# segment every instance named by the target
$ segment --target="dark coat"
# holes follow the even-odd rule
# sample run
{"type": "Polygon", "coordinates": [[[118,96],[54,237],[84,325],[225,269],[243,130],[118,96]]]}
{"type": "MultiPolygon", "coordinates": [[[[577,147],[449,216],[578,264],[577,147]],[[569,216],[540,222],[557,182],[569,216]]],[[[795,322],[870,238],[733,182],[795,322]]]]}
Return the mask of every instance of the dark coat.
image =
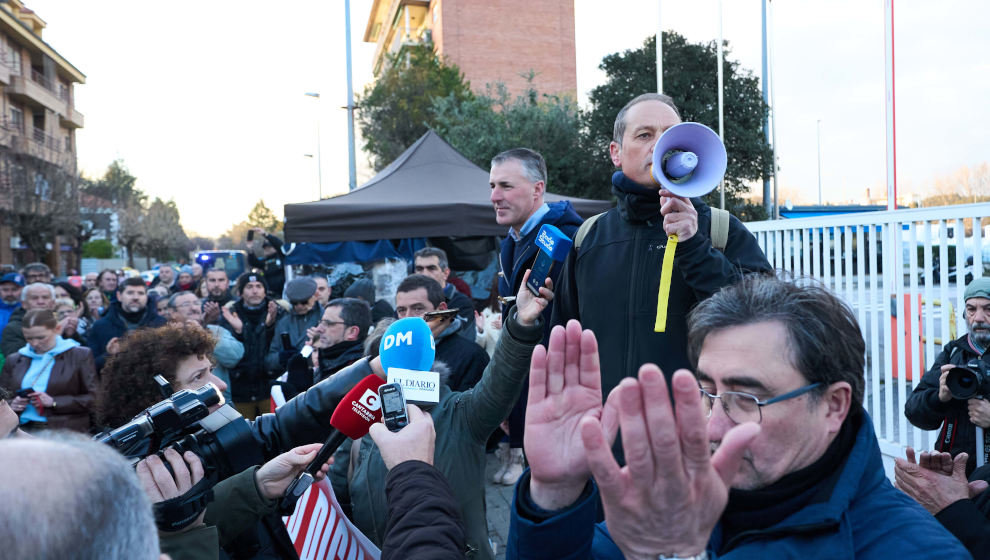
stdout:
{"type": "MultiPolygon", "coordinates": [[[[893,487],[885,475],[881,456],[871,420],[864,410],[864,418],[851,451],[834,479],[826,501],[811,503],[768,529],[743,531],[731,542],[723,544],[720,525],[715,526],[708,543],[709,558],[740,559],[775,558],[826,559],[843,558],[865,560],[894,558],[901,560],[940,558],[969,558],[968,554],[961,544],[915,501],[893,487]]],[[[556,559],[620,560],[624,557],[610,536],[605,522],[595,524],[597,489],[551,518],[536,523],[520,515],[520,492],[529,489],[529,471],[517,483],[506,553],[506,559],[556,559]]]]}
{"type": "Polygon", "coordinates": [[[474,307],[471,299],[456,289],[452,283],[445,286],[443,291],[448,309],[458,309],[457,317],[460,317],[463,321],[460,326],[458,333],[461,337],[472,342],[475,340],[475,326],[474,307]]]}
{"type": "MultiPolygon", "coordinates": [[[[90,412],[98,385],[92,352],[87,347],[77,346],[56,355],[46,391],[55,401],[55,407],[45,409],[44,413],[50,429],[66,429],[88,433],[91,427],[90,412]]],[[[18,352],[7,356],[0,377],[0,384],[13,392],[19,390],[25,374],[30,366],[32,359],[18,352]]]]}
{"type": "Polygon", "coordinates": [[[406,461],[390,469],[385,482],[385,490],[388,507],[385,538],[382,548],[382,560],[457,560],[465,558],[465,537],[458,504],[446,479],[435,467],[420,461],[406,461]]]}
{"type": "MultiPolygon", "coordinates": [[[[499,259],[499,267],[498,294],[503,297],[515,296],[519,291],[525,271],[533,266],[539,250],[534,242],[541,227],[545,224],[553,225],[573,241],[575,234],[583,221],[568,201],[548,203],[549,209],[541,221],[517,243],[511,236],[507,236],[502,243],[499,259]]],[[[548,342],[550,329],[552,328],[551,319],[554,302],[552,300],[543,313],[545,327],[544,344],[548,342]]],[[[550,271],[550,277],[553,281],[555,290],[563,267],[556,264],[550,271]]],[[[502,306],[503,317],[514,302],[502,306]]]]}
{"type": "Polygon", "coordinates": [[[950,453],[953,457],[962,452],[968,453],[967,474],[971,474],[976,467],[976,433],[975,426],[969,419],[967,401],[954,399],[944,403],[938,398],[941,367],[947,364],[964,365],[973,360],[982,360],[985,368],[989,365],[969,343],[967,334],[945,345],[930,369],[926,372],[905,403],[905,416],[913,425],[926,430],[943,429],[935,443],[935,450],[950,453]],[[949,423],[954,426],[950,433],[946,434],[949,423]]]}
{"type": "Polygon", "coordinates": [[[268,289],[268,294],[275,299],[281,298],[285,281],[285,272],[284,268],[285,264],[282,248],[283,243],[281,239],[273,235],[269,234],[264,237],[270,245],[275,249],[275,253],[269,257],[257,257],[252,250],[248,252],[248,262],[250,266],[262,270],[268,289]]]}
{"type": "MultiPolygon", "coordinates": [[[[986,558],[990,551],[990,491],[986,490],[973,498],[959,500],[935,514],[935,518],[958,539],[964,544],[974,558],[986,558]]],[[[990,466],[985,466],[976,470],[969,479],[971,482],[979,480],[990,482],[990,466]]]]}
{"type": "MultiPolygon", "coordinates": [[[[93,324],[87,331],[87,345],[92,351],[97,370],[101,370],[106,360],[106,346],[112,338],[124,336],[127,332],[127,327],[121,314],[122,310],[120,302],[113,302],[106,314],[93,324]]],[[[149,302],[145,309],[144,313],[138,323],[137,328],[148,327],[152,328],[163,326],[167,323],[166,319],[158,315],[153,301],[149,297],[149,302]]]]}
{"type": "MultiPolygon", "coordinates": [[[[285,311],[279,306],[275,322],[269,327],[264,323],[268,311],[263,311],[254,318],[247,311],[244,305],[244,301],[239,299],[232,306],[231,310],[236,313],[243,323],[242,331],[238,333],[222,316],[218,325],[225,328],[244,345],[244,354],[239,363],[229,370],[231,381],[231,393],[235,402],[251,402],[264,400],[270,397],[271,374],[265,363],[267,353],[275,332],[275,327],[285,311]]],[[[266,310],[270,300],[266,298],[261,305],[262,309],[266,310]]]]}
{"type": "MultiPolygon", "coordinates": [[[[448,366],[450,373],[446,383],[454,391],[464,391],[474,386],[480,379],[490,359],[486,351],[472,339],[469,341],[459,335],[462,329],[458,328],[455,323],[439,336],[436,345],[435,359],[444,363],[448,366]]],[[[475,328],[472,318],[471,329],[475,328]]]]}
{"type": "Polygon", "coordinates": [[[634,376],[643,363],[656,363],[668,378],[678,369],[691,367],[687,356],[687,314],[696,304],[750,272],[772,273],[772,268],[753,236],[737,218],[731,216],[727,243],[724,252],[713,248],[710,240],[711,210],[699,199],[691,199],[698,213],[698,231],[690,238],[679,242],[676,249],[668,303],[666,332],[654,333],[663,254],[668,238],[662,226],[658,191],[634,185],[618,172],[613,179],[613,184],[620,183],[624,188],[612,187],[619,205],[603,214],[589,230],[578,251],[571,251],[564,265],[555,297],[552,323],[564,325],[570,319],[576,319],[596,334],[601,359],[603,395],[607,395],[624,377],[634,376]]]}

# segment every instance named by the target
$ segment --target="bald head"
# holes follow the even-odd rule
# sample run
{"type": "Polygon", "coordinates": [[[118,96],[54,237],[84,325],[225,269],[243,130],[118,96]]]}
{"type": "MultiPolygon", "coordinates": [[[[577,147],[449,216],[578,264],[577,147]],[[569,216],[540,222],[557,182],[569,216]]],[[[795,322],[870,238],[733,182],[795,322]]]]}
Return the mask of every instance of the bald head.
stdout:
{"type": "Polygon", "coordinates": [[[133,470],[124,458],[111,448],[75,434],[52,432],[41,438],[9,438],[0,441],[0,500],[6,512],[17,512],[0,523],[0,542],[4,543],[4,556],[12,558],[86,558],[151,560],[159,558],[159,544],[151,506],[133,470]]]}

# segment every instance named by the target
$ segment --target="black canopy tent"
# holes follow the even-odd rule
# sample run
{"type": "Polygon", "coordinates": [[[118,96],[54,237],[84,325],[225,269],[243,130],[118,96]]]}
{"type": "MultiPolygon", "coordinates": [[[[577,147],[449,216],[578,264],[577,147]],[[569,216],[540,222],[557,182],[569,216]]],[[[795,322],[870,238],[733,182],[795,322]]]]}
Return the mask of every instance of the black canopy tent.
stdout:
{"type": "MultiPolygon", "coordinates": [[[[493,208],[489,198],[488,173],[467,159],[433,131],[429,130],[393,162],[361,187],[349,193],[320,201],[284,205],[286,241],[320,243],[437,237],[456,237],[505,235],[507,227],[496,223],[493,208]]],[[[567,197],[546,193],[546,202],[568,200],[583,218],[605,211],[611,206],[611,202],[567,197]]]]}

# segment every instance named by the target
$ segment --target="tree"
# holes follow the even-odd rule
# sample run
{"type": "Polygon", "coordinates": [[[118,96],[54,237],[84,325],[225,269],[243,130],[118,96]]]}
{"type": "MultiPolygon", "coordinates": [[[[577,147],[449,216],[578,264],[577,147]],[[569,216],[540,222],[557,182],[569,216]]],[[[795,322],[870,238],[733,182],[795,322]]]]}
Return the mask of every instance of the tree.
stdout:
{"type": "Polygon", "coordinates": [[[8,226],[34,254],[34,260],[44,261],[51,250],[58,251],[56,245],[68,238],[74,239],[79,221],[79,198],[75,175],[66,172],[63,168],[39,158],[24,154],[9,153],[0,159],[0,201],[9,200],[8,205],[0,204],[0,223],[8,226]]]}
{"type": "Polygon", "coordinates": [[[147,195],[135,186],[137,179],[127,168],[122,160],[118,159],[110,164],[102,177],[95,181],[90,181],[84,186],[85,192],[99,197],[109,201],[117,207],[122,208],[128,207],[132,203],[144,204],[147,200],[147,195]]]}
{"type": "Polygon", "coordinates": [[[216,248],[216,243],[214,239],[199,235],[195,235],[189,238],[190,248],[191,251],[212,250],[216,248]]]}
{"type": "Polygon", "coordinates": [[[228,249],[243,248],[245,242],[247,233],[253,226],[246,221],[243,221],[233,225],[222,235],[217,240],[216,247],[220,249],[228,249]]]}
{"type": "Polygon", "coordinates": [[[948,176],[941,177],[935,180],[935,194],[924,198],[922,202],[925,207],[973,203],[990,200],[990,164],[984,162],[971,169],[965,165],[948,176]]]}
{"type": "MultiPolygon", "coordinates": [[[[738,196],[747,190],[744,182],[760,180],[771,172],[771,153],[762,133],[762,123],[768,109],[762,99],[758,79],[748,70],[742,69],[737,62],[727,59],[731,52],[725,41],[723,66],[724,82],[724,127],[725,143],[729,158],[726,176],[726,208],[742,218],[761,219],[766,216],[761,207],[747,204],[738,196]]],[[[608,75],[607,82],[593,89],[589,96],[591,108],[586,115],[586,132],[583,143],[588,160],[589,171],[599,178],[598,199],[611,192],[607,179],[614,169],[608,155],[608,146],[611,141],[615,116],[626,103],[637,95],[656,90],[656,52],[655,37],[651,36],[644,43],[643,47],[606,56],[599,67],[608,75]]],[[[663,80],[665,93],[673,97],[684,121],[700,122],[717,131],[718,125],[716,45],[714,41],[704,44],[693,44],[677,33],[663,32],[664,49],[663,80]]],[[[718,191],[713,191],[705,200],[712,206],[718,206],[718,191]]]]}
{"type": "Polygon", "coordinates": [[[186,252],[189,241],[180,223],[179,213],[174,201],[163,202],[160,198],[156,198],[149,206],[142,221],[143,235],[140,242],[140,248],[144,250],[146,255],[154,258],[161,263],[182,256],[186,252]]]}
{"type": "Polygon", "coordinates": [[[583,155],[580,151],[581,120],[576,103],[570,98],[540,94],[532,87],[512,101],[503,83],[488,86],[486,94],[466,100],[459,100],[452,95],[434,101],[433,110],[436,116],[436,131],[466,157],[486,170],[493,155],[508,149],[523,146],[536,150],[544,156],[548,167],[548,189],[553,193],[582,194],[590,190],[587,175],[583,170],[583,155]]]}
{"type": "Polygon", "coordinates": [[[432,106],[434,99],[452,96],[458,101],[470,99],[472,94],[458,67],[447,63],[435,55],[430,44],[406,47],[388,58],[385,69],[375,82],[367,87],[357,101],[360,108],[358,119],[364,141],[363,149],[370,154],[370,161],[376,171],[383,169],[426,132],[427,128],[433,125],[434,117],[432,106]]]}
{"type": "Polygon", "coordinates": [[[282,230],[283,224],[271,209],[267,207],[262,199],[258,201],[249,213],[247,221],[250,227],[259,227],[270,233],[276,234],[282,230]]]}
{"type": "Polygon", "coordinates": [[[128,262],[128,266],[134,268],[134,262],[135,250],[143,244],[145,232],[143,226],[143,222],[145,214],[144,208],[136,201],[132,201],[125,207],[118,209],[118,243],[126,250],[128,262]]]}
{"type": "Polygon", "coordinates": [[[113,258],[114,252],[113,244],[109,240],[101,239],[86,242],[82,248],[82,257],[87,258],[108,259],[113,258]]]}

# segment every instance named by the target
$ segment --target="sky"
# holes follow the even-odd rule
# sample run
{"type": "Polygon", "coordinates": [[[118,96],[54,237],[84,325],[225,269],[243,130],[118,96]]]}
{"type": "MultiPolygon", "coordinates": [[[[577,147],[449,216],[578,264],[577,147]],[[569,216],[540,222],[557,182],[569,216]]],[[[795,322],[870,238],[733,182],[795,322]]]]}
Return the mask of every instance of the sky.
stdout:
{"type": "MultiPolygon", "coordinates": [[[[321,0],[278,2],[215,0],[192,3],[159,3],[126,1],[28,0],[27,5],[49,24],[42,37],[87,76],[87,83],[76,87],[76,109],[85,115],[85,127],[77,132],[79,168],[90,177],[99,177],[113,159],[122,159],[149,196],[176,200],[186,232],[216,237],[244,218],[260,198],[281,217],[283,204],[346,192],[348,182],[344,2],[321,0]]],[[[880,0],[776,1],[770,8],[779,188],[800,203],[818,202],[819,120],[823,203],[861,202],[869,189],[874,198],[885,194],[884,9],[880,0]]],[[[990,36],[986,32],[990,3],[979,0],[949,0],[936,3],[915,1],[894,3],[898,194],[930,192],[935,178],[989,160],[990,36]]],[[[699,43],[718,37],[718,0],[662,0],[631,0],[576,1],[575,14],[578,98],[585,105],[588,91],[606,79],[597,66],[606,54],[638,47],[660,25],[699,43]]],[[[761,0],[730,0],[722,3],[722,35],[729,43],[729,58],[761,76],[761,0]]],[[[354,93],[370,82],[374,44],[361,42],[372,0],[351,0],[354,93]]],[[[357,157],[359,186],[373,175],[359,144],[357,157]]]]}

